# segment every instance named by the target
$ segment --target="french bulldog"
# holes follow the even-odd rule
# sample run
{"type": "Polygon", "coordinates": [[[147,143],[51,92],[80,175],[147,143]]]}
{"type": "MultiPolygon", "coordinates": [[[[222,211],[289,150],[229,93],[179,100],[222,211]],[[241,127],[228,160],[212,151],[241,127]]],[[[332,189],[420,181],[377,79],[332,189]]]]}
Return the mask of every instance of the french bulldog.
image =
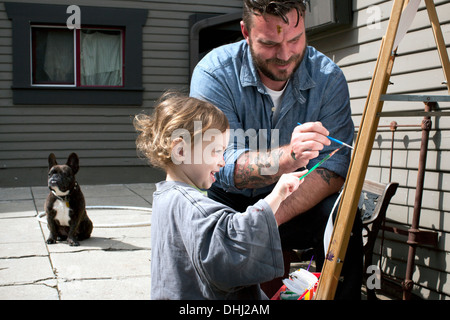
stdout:
{"type": "Polygon", "coordinates": [[[93,229],[93,224],[86,212],[85,199],[80,187],[77,182],[75,176],[79,169],[79,159],[76,153],[69,154],[66,164],[58,165],[55,156],[52,152],[48,158],[48,185],[50,192],[46,200],[45,207],[47,222],[50,234],[47,240],[47,244],[53,244],[57,241],[62,241],[66,240],[70,246],[79,246],[81,241],[89,238],[93,229]]]}

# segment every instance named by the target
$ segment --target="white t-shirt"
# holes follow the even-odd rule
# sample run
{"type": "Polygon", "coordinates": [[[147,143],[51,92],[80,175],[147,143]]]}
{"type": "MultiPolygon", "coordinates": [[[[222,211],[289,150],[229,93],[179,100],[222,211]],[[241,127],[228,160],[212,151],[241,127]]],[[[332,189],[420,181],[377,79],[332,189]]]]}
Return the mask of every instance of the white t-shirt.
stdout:
{"type": "Polygon", "coordinates": [[[280,111],[281,101],[282,103],[282,98],[288,82],[287,82],[283,89],[280,91],[276,91],[271,89],[264,85],[265,88],[267,92],[272,99],[274,106],[272,110],[273,114],[273,123],[276,123],[278,119],[280,111]]]}

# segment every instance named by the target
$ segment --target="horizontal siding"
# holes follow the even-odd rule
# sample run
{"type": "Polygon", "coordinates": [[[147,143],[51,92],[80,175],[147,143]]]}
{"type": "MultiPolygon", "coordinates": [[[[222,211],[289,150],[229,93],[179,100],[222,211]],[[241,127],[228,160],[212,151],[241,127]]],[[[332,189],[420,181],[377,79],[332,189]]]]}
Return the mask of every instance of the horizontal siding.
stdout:
{"type": "MultiPolygon", "coordinates": [[[[77,1],[77,5],[148,9],[147,23],[143,28],[143,85],[144,89],[142,106],[112,106],[108,107],[90,106],[15,106],[12,102],[12,27],[4,8],[4,4],[0,2],[0,172],[1,176],[0,186],[19,185],[44,185],[48,154],[53,151],[61,162],[72,152],[77,152],[82,166],[92,168],[84,171],[112,167],[116,170],[135,168],[142,168],[146,173],[147,162],[137,157],[135,143],[136,134],[132,124],[133,116],[142,111],[149,111],[160,94],[169,89],[187,89],[189,81],[189,16],[195,13],[224,14],[239,11],[242,5],[241,0],[220,1],[216,0],[144,1],[83,0],[77,1]],[[30,170],[40,171],[37,175],[44,176],[40,181],[27,179],[30,170]]],[[[40,1],[27,0],[18,2],[68,5],[67,1],[44,0],[40,1]]],[[[115,174],[108,174],[102,182],[119,183],[121,178],[115,179],[115,174]]],[[[156,182],[160,175],[148,175],[148,182],[156,182]]],[[[141,183],[143,177],[135,176],[141,183]]],[[[137,170],[132,170],[134,175],[139,174],[137,170]]]]}
{"type": "MultiPolygon", "coordinates": [[[[429,140],[420,224],[420,228],[437,232],[438,236],[438,244],[436,248],[419,244],[417,249],[413,279],[416,284],[412,292],[422,297],[429,299],[450,299],[450,162],[445,160],[450,156],[450,117],[436,116],[431,118],[432,126],[429,140]]],[[[342,69],[349,84],[353,122],[359,127],[379,50],[381,39],[385,34],[393,1],[353,0],[354,19],[352,27],[334,34],[325,34],[309,39],[311,44],[334,60],[342,69]],[[369,29],[366,23],[373,11],[367,10],[374,5],[382,12],[379,28],[369,29]]],[[[413,216],[416,190],[418,162],[421,144],[421,124],[423,117],[411,116],[394,117],[384,114],[381,118],[370,159],[366,179],[388,183],[390,173],[393,181],[399,182],[399,188],[388,209],[387,217],[405,229],[411,225],[413,216]],[[393,143],[394,151],[391,165],[391,151],[392,135],[389,126],[392,121],[409,127],[399,127],[394,135],[393,143]]],[[[388,88],[388,94],[411,94],[448,95],[446,87],[441,83],[445,80],[424,3],[423,1],[407,34],[399,46],[391,80],[392,84],[388,88]]],[[[383,273],[401,280],[405,277],[408,249],[405,237],[386,232],[383,247],[381,263],[383,273]]],[[[447,48],[450,44],[450,1],[435,1],[447,48]]],[[[398,111],[424,111],[422,102],[384,102],[383,112],[398,111]]],[[[450,103],[439,103],[439,108],[442,112],[450,110],[450,103]]],[[[380,240],[374,248],[379,260],[380,240]]]]}
{"type": "MultiPolygon", "coordinates": [[[[450,165],[445,159],[449,155],[450,143],[450,117],[432,117],[432,128],[429,138],[424,188],[422,201],[420,227],[438,233],[438,244],[436,248],[422,245],[417,248],[413,279],[417,284],[413,291],[427,299],[450,299],[450,283],[449,279],[450,269],[448,262],[450,249],[450,187],[447,181],[450,171],[450,165]]],[[[429,24],[426,9],[418,12],[410,31],[400,44],[391,79],[393,85],[389,86],[388,93],[433,94],[448,95],[447,89],[441,84],[445,80],[441,67],[433,37],[429,24]]],[[[422,117],[403,117],[399,118],[382,118],[381,125],[387,125],[389,121],[395,120],[402,125],[416,125],[412,129],[401,128],[395,133],[394,144],[393,169],[392,176],[402,182],[396,196],[392,201],[393,205],[388,212],[388,218],[395,220],[407,227],[412,223],[416,190],[418,161],[422,134],[420,128],[422,117]]],[[[393,275],[401,278],[406,269],[407,253],[404,236],[400,242],[389,234],[384,246],[391,249],[386,251],[386,258],[383,262],[393,275]],[[389,260],[394,258],[395,253],[400,263],[390,263],[389,260]],[[394,265],[402,265],[396,269],[394,265]],[[402,269],[402,273],[397,272],[402,269]]],[[[390,144],[390,132],[380,133],[383,141],[371,159],[371,167],[378,169],[382,168],[385,174],[389,174],[387,158],[391,155],[386,144],[390,144]],[[379,161],[374,160],[378,156],[379,161]]],[[[436,5],[447,47],[450,43],[450,2],[441,1],[436,5]]],[[[383,111],[397,111],[424,110],[424,104],[415,102],[404,103],[386,102],[383,111]]],[[[439,110],[450,110],[450,103],[439,103],[439,110]]]]}

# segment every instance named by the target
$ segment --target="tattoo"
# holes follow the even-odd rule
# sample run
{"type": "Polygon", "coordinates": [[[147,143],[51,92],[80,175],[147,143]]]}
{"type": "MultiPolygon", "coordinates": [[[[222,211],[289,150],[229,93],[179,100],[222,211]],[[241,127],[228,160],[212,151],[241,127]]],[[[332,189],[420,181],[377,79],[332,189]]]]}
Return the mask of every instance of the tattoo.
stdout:
{"type": "Polygon", "coordinates": [[[318,168],[316,171],[327,184],[330,185],[331,178],[332,179],[337,178],[341,177],[340,176],[332,171],[330,171],[326,169],[322,168],[318,168]]]}
{"type": "Polygon", "coordinates": [[[248,152],[244,154],[237,160],[235,168],[235,186],[240,189],[247,188],[260,188],[275,183],[281,175],[279,168],[279,160],[283,153],[283,149],[278,149],[271,152],[248,152]]]}

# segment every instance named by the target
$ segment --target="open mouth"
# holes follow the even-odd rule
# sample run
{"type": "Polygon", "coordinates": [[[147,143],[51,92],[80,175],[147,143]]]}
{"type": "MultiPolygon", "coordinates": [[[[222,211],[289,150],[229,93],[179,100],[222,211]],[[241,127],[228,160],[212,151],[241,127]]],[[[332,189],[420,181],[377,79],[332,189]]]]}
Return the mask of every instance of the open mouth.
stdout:
{"type": "Polygon", "coordinates": [[[52,192],[58,196],[64,196],[68,194],[69,194],[70,191],[68,190],[64,191],[60,190],[58,186],[50,186],[49,188],[52,192]]]}

